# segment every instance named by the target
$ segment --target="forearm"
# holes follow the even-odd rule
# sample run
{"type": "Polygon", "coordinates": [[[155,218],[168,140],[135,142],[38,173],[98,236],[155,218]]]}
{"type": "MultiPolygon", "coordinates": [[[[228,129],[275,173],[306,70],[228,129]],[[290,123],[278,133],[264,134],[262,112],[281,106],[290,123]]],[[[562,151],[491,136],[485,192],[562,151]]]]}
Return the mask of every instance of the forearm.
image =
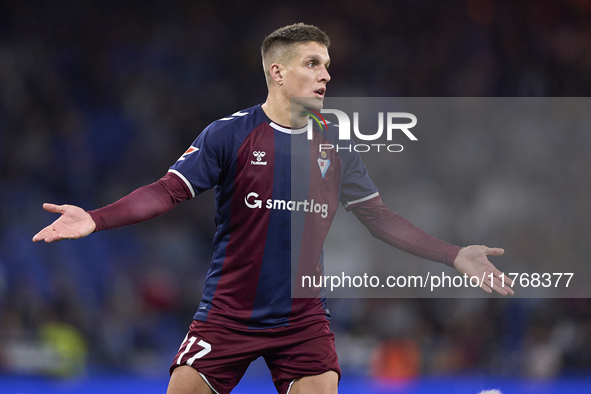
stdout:
{"type": "Polygon", "coordinates": [[[351,209],[360,221],[361,221],[374,237],[404,251],[423,258],[443,263],[452,267],[455,259],[461,248],[447,243],[436,238],[426,233],[418,228],[401,216],[389,210],[379,198],[361,206],[351,209]]]}
{"type": "Polygon", "coordinates": [[[154,218],[167,212],[179,203],[191,197],[190,191],[181,179],[174,174],[169,173],[154,183],[141,187],[133,192],[112,204],[89,212],[96,225],[95,231],[106,230],[133,224],[154,218]]]}

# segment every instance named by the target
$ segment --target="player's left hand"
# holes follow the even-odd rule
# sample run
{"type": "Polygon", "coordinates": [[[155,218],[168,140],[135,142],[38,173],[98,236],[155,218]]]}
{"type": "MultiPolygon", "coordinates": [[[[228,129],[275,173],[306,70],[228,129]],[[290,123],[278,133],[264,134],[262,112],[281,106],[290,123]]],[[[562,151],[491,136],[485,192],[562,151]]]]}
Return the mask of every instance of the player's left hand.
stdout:
{"type": "Polygon", "coordinates": [[[492,248],[482,245],[471,245],[460,250],[454,262],[455,268],[463,274],[465,274],[469,277],[476,277],[481,283],[480,287],[489,294],[493,290],[502,295],[513,295],[514,293],[511,287],[514,282],[506,275],[502,275],[502,272],[499,270],[488,260],[487,255],[498,256],[504,254],[504,250],[500,248],[492,248]],[[491,279],[491,272],[492,274],[492,282],[491,279]]]}
{"type": "Polygon", "coordinates": [[[49,212],[62,214],[61,216],[50,225],[38,232],[33,238],[33,242],[44,241],[48,243],[60,241],[66,239],[77,239],[85,237],[90,234],[96,229],[96,225],[90,214],[83,209],[79,207],[71,205],[57,205],[49,203],[45,203],[42,208],[49,212]]]}

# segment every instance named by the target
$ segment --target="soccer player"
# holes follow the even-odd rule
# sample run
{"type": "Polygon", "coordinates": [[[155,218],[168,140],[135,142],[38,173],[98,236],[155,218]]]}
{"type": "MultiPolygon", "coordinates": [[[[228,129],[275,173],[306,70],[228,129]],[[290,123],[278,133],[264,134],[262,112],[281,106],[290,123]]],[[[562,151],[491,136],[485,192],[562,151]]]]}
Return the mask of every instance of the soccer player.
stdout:
{"type": "Polygon", "coordinates": [[[43,204],[44,209],[62,216],[34,236],[33,240],[49,242],[85,237],[93,232],[137,223],[165,213],[181,201],[190,199],[210,188],[215,188],[217,230],[214,240],[214,251],[202,298],[187,335],[173,361],[168,393],[229,393],[238,383],[250,363],[260,356],[264,357],[278,392],[282,394],[337,393],[340,372],[325,299],[317,295],[306,298],[291,298],[291,276],[305,273],[322,274],[322,246],[340,200],[347,210],[352,211],[374,236],[415,255],[447,264],[471,276],[494,275],[493,281],[488,280],[480,286],[489,293],[494,290],[503,295],[512,294],[511,288],[502,286],[499,272],[485,256],[503,254],[503,249],[475,245],[462,248],[450,245],[423,232],[385,206],[358,153],[332,150],[318,151],[319,144],[334,142],[337,137],[334,127],[315,131],[311,140],[306,137],[307,109],[297,106],[296,98],[307,98],[306,106],[320,110],[329,79],[329,37],[317,27],[300,23],[280,28],[266,37],[262,44],[262,60],[268,88],[268,99],[261,105],[238,111],[209,125],[161,180],[140,188],[111,205],[89,212],[72,205],[43,204]],[[297,107],[292,116],[292,104],[297,107]],[[292,261],[297,269],[292,272],[292,261]]]}

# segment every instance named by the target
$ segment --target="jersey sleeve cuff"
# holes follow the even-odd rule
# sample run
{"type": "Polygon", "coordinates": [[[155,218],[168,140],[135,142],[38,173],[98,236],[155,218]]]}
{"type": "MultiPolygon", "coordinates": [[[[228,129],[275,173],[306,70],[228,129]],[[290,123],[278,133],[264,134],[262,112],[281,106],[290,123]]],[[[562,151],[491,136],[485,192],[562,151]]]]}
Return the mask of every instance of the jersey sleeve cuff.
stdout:
{"type": "Polygon", "coordinates": [[[192,185],[191,184],[183,174],[182,174],[178,171],[173,169],[169,169],[168,172],[173,174],[179,177],[184,183],[187,187],[191,194],[191,195],[193,199],[196,195],[192,185]]]}
{"type": "Polygon", "coordinates": [[[92,232],[97,232],[102,230],[104,226],[103,227],[103,222],[100,215],[94,210],[92,211],[87,211],[87,212],[95,223],[95,230],[92,232]]]}
{"type": "Polygon", "coordinates": [[[347,212],[348,211],[349,211],[355,207],[360,205],[361,204],[366,203],[373,200],[377,198],[379,198],[379,192],[375,192],[375,193],[369,195],[365,197],[355,200],[346,202],[343,206],[347,212]]]}

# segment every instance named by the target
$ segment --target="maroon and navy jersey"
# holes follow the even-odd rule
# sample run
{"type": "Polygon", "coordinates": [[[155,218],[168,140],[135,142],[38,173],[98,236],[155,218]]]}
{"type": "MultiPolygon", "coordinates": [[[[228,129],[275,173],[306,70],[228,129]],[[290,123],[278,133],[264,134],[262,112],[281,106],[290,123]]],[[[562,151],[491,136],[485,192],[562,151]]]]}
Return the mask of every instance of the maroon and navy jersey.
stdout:
{"type": "Polygon", "coordinates": [[[179,176],[187,185],[193,196],[215,187],[216,227],[212,260],[206,279],[202,299],[194,319],[236,327],[258,329],[292,325],[330,317],[323,297],[292,298],[292,278],[306,274],[322,274],[323,260],[323,244],[340,201],[347,209],[378,197],[377,188],[370,179],[358,153],[353,151],[329,149],[319,150],[320,144],[338,145],[338,130],[329,124],[328,129],[314,131],[312,140],[307,139],[307,129],[293,130],[273,123],[258,105],[213,122],[197,138],[191,146],[169,170],[179,176]]]}

